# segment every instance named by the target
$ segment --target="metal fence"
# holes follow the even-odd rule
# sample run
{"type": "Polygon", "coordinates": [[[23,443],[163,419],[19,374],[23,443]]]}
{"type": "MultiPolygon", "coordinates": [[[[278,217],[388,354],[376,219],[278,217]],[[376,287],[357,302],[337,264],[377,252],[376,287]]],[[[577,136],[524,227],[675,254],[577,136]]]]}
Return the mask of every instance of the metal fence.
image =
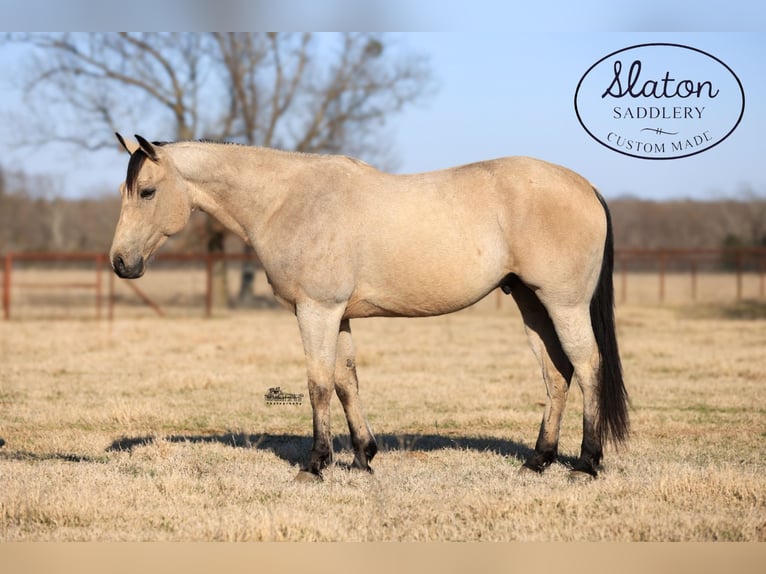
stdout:
{"type": "Polygon", "coordinates": [[[766,248],[732,248],[730,249],[623,249],[615,251],[615,285],[618,301],[624,303],[629,302],[630,282],[629,277],[634,278],[634,284],[640,274],[656,276],[656,302],[665,303],[668,298],[668,282],[671,275],[675,281],[687,281],[688,288],[686,292],[692,303],[701,299],[700,286],[702,276],[712,285],[711,277],[716,277],[715,286],[721,292],[715,299],[723,300],[732,299],[739,301],[746,297],[764,298],[766,294],[766,248]],[[746,281],[750,289],[745,293],[746,281]]]}
{"type": "MultiPolygon", "coordinates": [[[[256,264],[255,256],[246,254],[160,254],[153,259],[151,272],[139,280],[120,280],[112,273],[107,255],[102,253],[7,253],[2,258],[2,302],[4,319],[14,318],[70,316],[114,319],[116,312],[133,315],[140,311],[160,315],[190,314],[212,316],[214,307],[214,273],[222,264],[227,267],[229,291],[226,295],[229,301],[237,300],[232,288],[238,288],[242,263],[256,264]]],[[[738,248],[734,249],[622,249],[615,252],[615,287],[617,304],[623,304],[728,301],[766,297],[766,248],[738,248]]],[[[260,301],[274,301],[265,276],[261,270],[256,279],[256,294],[260,301]]],[[[507,305],[499,294],[489,300],[489,305],[499,309],[507,305]]]]}
{"type": "Polygon", "coordinates": [[[254,255],[229,253],[209,254],[161,254],[152,259],[152,266],[166,271],[159,275],[163,282],[118,279],[112,271],[108,256],[102,253],[17,252],[3,255],[2,302],[4,319],[11,319],[13,308],[21,305],[42,309],[36,316],[56,316],[55,308],[74,306],[80,308],[91,307],[91,317],[114,319],[115,307],[126,299],[124,292],[128,292],[138,304],[158,315],[166,315],[165,306],[203,308],[205,316],[211,316],[213,307],[213,277],[215,266],[231,262],[256,262],[254,255]],[[179,298],[179,277],[185,278],[186,290],[194,295],[179,298]]]}

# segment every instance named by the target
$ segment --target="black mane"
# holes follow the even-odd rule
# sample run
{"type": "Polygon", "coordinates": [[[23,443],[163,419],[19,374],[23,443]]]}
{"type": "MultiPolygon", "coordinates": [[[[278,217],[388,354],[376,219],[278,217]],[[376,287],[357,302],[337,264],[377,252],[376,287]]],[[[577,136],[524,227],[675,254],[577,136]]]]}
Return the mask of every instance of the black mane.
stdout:
{"type": "MultiPolygon", "coordinates": [[[[139,147],[131,156],[129,161],[126,178],[125,182],[128,196],[131,196],[137,192],[136,187],[137,178],[141,168],[146,160],[149,156],[139,147]]],[[[238,142],[221,141],[209,139],[192,140],[196,143],[201,143],[220,144],[238,146],[246,145],[238,142]]],[[[170,144],[179,142],[159,141],[153,141],[151,145],[159,147],[170,144]]]]}
{"type": "MultiPolygon", "coordinates": [[[[148,157],[148,155],[139,147],[131,156],[129,161],[125,183],[128,197],[136,193],[137,178],[141,168],[148,157]]],[[[166,145],[167,142],[153,141],[151,145],[158,146],[166,145]]]]}

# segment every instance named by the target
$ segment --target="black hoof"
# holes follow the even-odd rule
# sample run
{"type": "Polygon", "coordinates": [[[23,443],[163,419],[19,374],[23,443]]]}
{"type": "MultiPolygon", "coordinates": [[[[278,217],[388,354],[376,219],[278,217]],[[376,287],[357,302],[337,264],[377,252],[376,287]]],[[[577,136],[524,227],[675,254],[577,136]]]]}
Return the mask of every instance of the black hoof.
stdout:
{"type": "Polygon", "coordinates": [[[353,470],[364,471],[371,473],[373,472],[369,464],[369,459],[362,461],[356,457],[353,462],[350,466],[353,470]]]}
{"type": "Polygon", "coordinates": [[[374,458],[378,451],[377,443],[373,440],[374,441],[370,442],[365,450],[365,454],[367,458],[368,464],[374,458]]]}
{"type": "Polygon", "coordinates": [[[356,470],[365,471],[373,475],[374,473],[369,464],[375,456],[378,451],[376,443],[372,440],[367,446],[361,449],[355,444],[355,455],[351,468],[356,470]]]}
{"type": "Polygon", "coordinates": [[[524,468],[537,473],[542,473],[556,459],[556,452],[542,453],[538,453],[536,452],[525,461],[522,468],[524,468]]]}
{"type": "Polygon", "coordinates": [[[580,478],[588,477],[594,479],[599,475],[593,463],[589,461],[580,459],[575,463],[570,472],[570,477],[576,480],[580,478]]]}

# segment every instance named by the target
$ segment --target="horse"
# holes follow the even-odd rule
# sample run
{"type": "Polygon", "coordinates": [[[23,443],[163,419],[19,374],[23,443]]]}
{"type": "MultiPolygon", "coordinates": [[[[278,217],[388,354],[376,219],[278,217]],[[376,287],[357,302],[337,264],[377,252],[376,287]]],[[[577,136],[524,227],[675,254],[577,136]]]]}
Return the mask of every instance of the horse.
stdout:
{"type": "Polygon", "coordinates": [[[115,273],[121,278],[137,278],[143,275],[149,258],[170,237],[183,229],[195,209],[208,213],[255,250],[276,297],[296,315],[305,354],[309,394],[313,417],[313,445],[297,480],[322,480],[322,472],[333,460],[329,407],[333,391],[337,394],[347,420],[354,457],[351,467],[372,473],[370,463],[378,449],[361,404],[350,320],[368,317],[421,317],[445,314],[469,307],[499,287],[512,296],[520,310],[529,343],[540,365],[547,396],[536,445],[519,471],[541,473],[557,459],[561,420],[572,378],[582,391],[583,417],[581,453],[570,469],[571,477],[595,478],[601,468],[604,443],[625,444],[629,433],[628,395],[624,384],[615,328],[613,284],[613,230],[607,203],[587,179],[564,167],[529,157],[508,157],[418,174],[388,174],[356,159],[340,155],[309,154],[236,144],[195,141],[153,143],[138,135],[131,142],[116,134],[118,141],[130,155],[126,178],[120,187],[121,209],[109,257],[115,273]]]}

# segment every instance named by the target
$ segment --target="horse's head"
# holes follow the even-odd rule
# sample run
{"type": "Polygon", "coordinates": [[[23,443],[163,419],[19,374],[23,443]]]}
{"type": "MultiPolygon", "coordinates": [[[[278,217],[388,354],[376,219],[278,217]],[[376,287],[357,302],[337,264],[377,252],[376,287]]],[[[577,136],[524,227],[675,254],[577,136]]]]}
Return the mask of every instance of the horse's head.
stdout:
{"type": "Polygon", "coordinates": [[[147,260],[170,236],[180,231],[188,222],[192,207],[186,186],[163,145],[158,143],[153,144],[136,135],[137,142],[126,142],[120,135],[116,134],[119,141],[130,154],[126,180],[120,187],[122,198],[121,211],[110,252],[110,260],[117,275],[123,278],[137,278],[144,274],[147,260]]]}

